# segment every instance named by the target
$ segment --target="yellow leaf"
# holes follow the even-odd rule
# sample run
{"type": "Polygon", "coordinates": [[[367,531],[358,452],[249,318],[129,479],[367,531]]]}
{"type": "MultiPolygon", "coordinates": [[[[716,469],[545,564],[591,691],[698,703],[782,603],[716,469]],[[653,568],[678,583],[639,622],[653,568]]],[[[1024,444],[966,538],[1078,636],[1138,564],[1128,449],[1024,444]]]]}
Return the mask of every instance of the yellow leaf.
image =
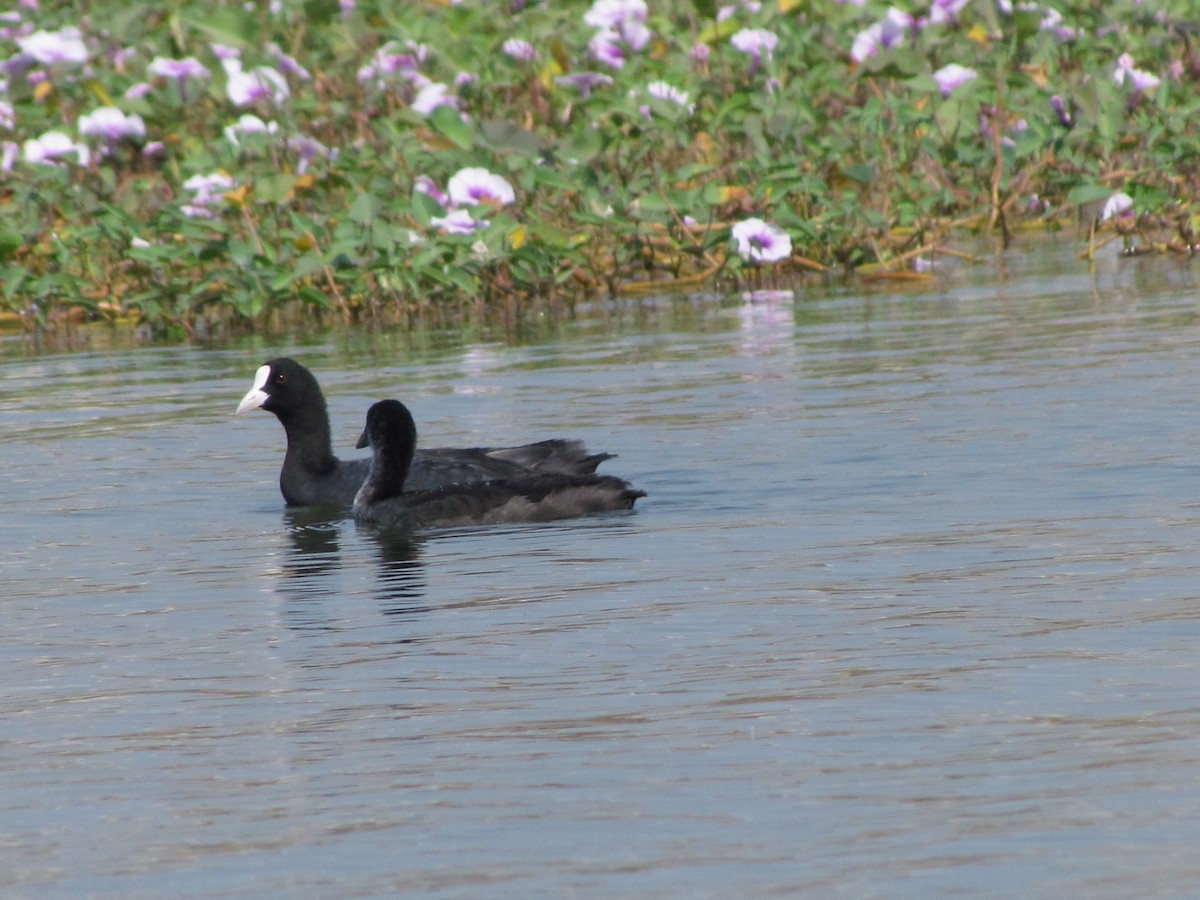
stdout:
{"type": "Polygon", "coordinates": [[[527,228],[523,225],[518,225],[509,235],[509,240],[510,246],[514,249],[519,249],[526,242],[527,234],[527,228]]]}
{"type": "Polygon", "coordinates": [[[107,106],[114,106],[116,105],[102,83],[96,79],[89,79],[86,84],[87,89],[95,96],[100,103],[107,106]]]}
{"type": "Polygon", "coordinates": [[[248,183],[228,192],[223,195],[226,200],[232,204],[240,208],[244,208],[253,192],[252,184],[248,183]]]}
{"type": "Polygon", "coordinates": [[[317,241],[311,233],[307,232],[294,240],[293,244],[295,248],[303,252],[311,251],[317,247],[317,241]]]}
{"type": "Polygon", "coordinates": [[[702,43],[714,45],[728,37],[738,30],[739,24],[732,16],[720,22],[714,22],[705,27],[697,36],[697,43],[702,43]]]}
{"type": "Polygon", "coordinates": [[[1047,67],[1044,63],[1036,66],[1032,65],[1025,65],[1021,66],[1022,72],[1030,77],[1033,82],[1041,89],[1046,89],[1050,83],[1047,67]]]}
{"type": "Polygon", "coordinates": [[[705,162],[711,165],[715,165],[718,161],[715,142],[710,134],[706,132],[698,132],[695,137],[693,143],[694,148],[698,150],[705,162]]]}
{"type": "Polygon", "coordinates": [[[977,24],[969,30],[968,35],[969,38],[981,44],[989,44],[989,34],[986,28],[981,24],[977,24]]]}
{"type": "Polygon", "coordinates": [[[39,102],[44,100],[54,91],[54,84],[47,80],[38,83],[35,87],[33,93],[34,99],[39,102]]]}
{"type": "Polygon", "coordinates": [[[310,174],[305,174],[297,177],[294,184],[294,191],[305,190],[311,187],[315,182],[314,176],[310,174]]]}
{"type": "Polygon", "coordinates": [[[556,59],[551,59],[541,69],[538,74],[538,81],[547,89],[553,89],[555,77],[562,75],[564,71],[562,67],[556,59]]]}

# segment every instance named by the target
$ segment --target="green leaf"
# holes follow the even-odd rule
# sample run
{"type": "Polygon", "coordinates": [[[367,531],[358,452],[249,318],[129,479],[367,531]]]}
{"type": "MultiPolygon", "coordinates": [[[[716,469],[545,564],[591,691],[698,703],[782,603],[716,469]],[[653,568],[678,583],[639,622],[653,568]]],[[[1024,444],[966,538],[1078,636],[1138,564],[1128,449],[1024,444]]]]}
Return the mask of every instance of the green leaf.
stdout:
{"type": "Polygon", "coordinates": [[[924,71],[926,63],[924,57],[908,47],[895,47],[887,49],[867,58],[862,65],[863,72],[886,78],[907,79],[914,77],[924,71]]]}
{"type": "Polygon", "coordinates": [[[468,150],[474,146],[473,132],[469,124],[463,121],[461,112],[449,105],[440,105],[433,110],[428,119],[431,126],[461,149],[468,150]]]}
{"type": "Polygon", "coordinates": [[[373,194],[364,192],[358,194],[347,212],[350,220],[364,227],[369,227],[378,216],[382,208],[382,201],[373,194]]]}
{"type": "Polygon", "coordinates": [[[1069,192],[1067,198],[1070,203],[1080,206],[1108,199],[1115,192],[1112,187],[1101,184],[1085,184],[1076,187],[1069,192]]]}
{"type": "Polygon", "coordinates": [[[538,153],[541,145],[537,135],[515,123],[504,120],[483,120],[480,124],[480,132],[484,143],[494,151],[499,152],[509,151],[532,157],[538,153]]]}
{"type": "Polygon", "coordinates": [[[256,42],[259,32],[257,19],[252,13],[238,6],[231,6],[211,11],[205,15],[197,17],[186,15],[181,16],[182,21],[205,33],[211,38],[221,43],[244,47],[256,42]]]}
{"type": "Polygon", "coordinates": [[[256,200],[267,203],[280,204],[289,199],[297,180],[295,175],[279,173],[263,175],[254,181],[254,195],[256,200]]]}
{"type": "Polygon", "coordinates": [[[867,186],[876,180],[876,171],[874,166],[863,163],[849,166],[841,169],[840,174],[845,177],[867,186]]]}

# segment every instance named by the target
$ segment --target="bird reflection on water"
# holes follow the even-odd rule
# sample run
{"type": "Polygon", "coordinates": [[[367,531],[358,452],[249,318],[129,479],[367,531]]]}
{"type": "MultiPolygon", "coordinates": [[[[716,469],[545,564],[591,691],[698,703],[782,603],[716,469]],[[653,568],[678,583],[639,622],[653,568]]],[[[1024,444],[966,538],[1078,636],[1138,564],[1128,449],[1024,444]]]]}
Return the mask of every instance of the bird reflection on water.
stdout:
{"type": "MultiPolygon", "coordinates": [[[[282,570],[284,591],[296,604],[297,618],[293,625],[299,628],[331,628],[340,617],[324,604],[347,593],[344,581],[359,574],[345,570],[341,551],[341,541],[350,536],[342,534],[344,528],[355,528],[340,509],[290,508],[283,511],[283,522],[290,544],[282,570]],[[301,609],[309,611],[299,616],[301,609]]],[[[370,541],[377,547],[376,594],[388,615],[406,615],[428,611],[429,607],[419,602],[426,594],[426,585],[421,558],[425,539],[408,533],[371,529],[356,529],[350,538],[370,541]]]]}

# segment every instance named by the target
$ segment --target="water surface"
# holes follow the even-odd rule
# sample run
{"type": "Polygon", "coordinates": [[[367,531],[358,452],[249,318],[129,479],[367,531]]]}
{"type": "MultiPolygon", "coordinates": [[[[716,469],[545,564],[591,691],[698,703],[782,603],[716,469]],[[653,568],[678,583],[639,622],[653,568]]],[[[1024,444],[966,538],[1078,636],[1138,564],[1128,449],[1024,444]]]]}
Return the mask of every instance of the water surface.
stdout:
{"type": "Polygon", "coordinates": [[[0,560],[7,679],[0,697],[0,888],[7,896],[385,896],[412,889],[448,896],[918,896],[938,893],[1182,897],[1200,878],[1194,847],[1200,835],[1200,709],[1195,658],[1200,631],[1200,441],[1197,289],[1189,262],[1112,259],[1090,274],[1068,246],[1045,245],[992,266],[946,269],[926,288],[817,287],[791,301],[701,297],[605,303],[515,343],[452,334],[421,342],[398,335],[333,335],[301,345],[111,350],[30,356],[15,339],[0,345],[0,455],[7,478],[0,560]],[[261,361],[286,351],[322,377],[339,450],[349,456],[370,401],[398,395],[412,407],[426,445],[488,444],[573,435],[620,457],[603,465],[650,493],[634,512],[553,524],[429,533],[404,541],[323,513],[284,510],[276,484],[284,434],[269,414],[231,415],[261,361]]]}

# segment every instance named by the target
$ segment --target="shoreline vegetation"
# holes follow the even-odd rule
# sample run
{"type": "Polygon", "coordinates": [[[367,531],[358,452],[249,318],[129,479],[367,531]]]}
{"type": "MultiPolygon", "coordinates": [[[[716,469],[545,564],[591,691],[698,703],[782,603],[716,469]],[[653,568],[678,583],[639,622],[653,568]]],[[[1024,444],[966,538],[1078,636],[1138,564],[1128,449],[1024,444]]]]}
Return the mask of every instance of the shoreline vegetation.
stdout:
{"type": "Polygon", "coordinates": [[[150,337],[180,339],[270,331],[289,321],[388,323],[526,303],[565,305],[596,295],[785,288],[811,278],[924,279],[948,256],[965,256],[954,240],[989,235],[1005,247],[1026,229],[1076,228],[1082,266],[1103,243],[1119,241],[1123,252],[1192,254],[1200,171],[1200,28],[1186,3],[940,0],[905,3],[769,0],[597,0],[593,3],[345,0],[98,5],[24,0],[0,18],[4,63],[0,99],[0,327],[41,333],[75,322],[108,320],[150,337]]]}

